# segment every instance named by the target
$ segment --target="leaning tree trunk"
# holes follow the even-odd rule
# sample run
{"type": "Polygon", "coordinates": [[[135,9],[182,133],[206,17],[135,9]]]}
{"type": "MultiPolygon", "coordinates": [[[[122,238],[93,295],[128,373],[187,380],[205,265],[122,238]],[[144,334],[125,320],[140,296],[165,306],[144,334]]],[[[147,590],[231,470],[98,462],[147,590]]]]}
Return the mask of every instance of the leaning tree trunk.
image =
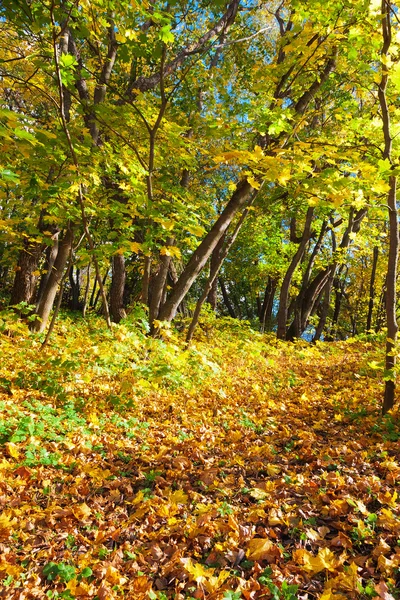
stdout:
{"type": "Polygon", "coordinates": [[[124,309],[124,295],[126,275],[125,262],[124,256],[121,254],[117,254],[112,257],[112,280],[110,290],[110,315],[113,322],[118,323],[124,318],[126,317],[126,313],[124,309]]]}
{"type": "Polygon", "coordinates": [[[324,297],[323,302],[321,308],[321,312],[319,321],[313,338],[313,342],[319,341],[325,327],[328,315],[330,304],[332,286],[334,278],[334,273],[332,273],[327,282],[324,289],[324,297]]]}
{"type": "Polygon", "coordinates": [[[38,318],[33,322],[31,327],[32,331],[43,332],[46,327],[48,320],[56,295],[59,284],[62,278],[65,267],[72,248],[73,236],[72,228],[68,228],[62,240],[59,244],[58,252],[45,289],[43,292],[42,297],[36,309],[36,314],[38,318]]]}
{"type": "MultiPolygon", "coordinates": [[[[205,288],[196,305],[192,320],[189,327],[186,338],[186,343],[189,345],[191,340],[200,315],[201,309],[212,288],[214,281],[217,281],[217,278],[223,263],[236,239],[239,233],[245,219],[249,211],[248,207],[243,212],[231,236],[226,241],[225,245],[221,245],[218,252],[217,258],[214,257],[214,261],[212,261],[210,273],[208,280],[207,280],[205,288]]],[[[226,237],[224,234],[219,243],[226,237]]]]}
{"type": "Polygon", "coordinates": [[[25,302],[30,305],[34,300],[36,286],[39,261],[43,248],[43,244],[36,242],[30,242],[25,239],[24,244],[19,256],[10,301],[11,305],[17,305],[22,302],[25,302]]]}
{"type": "Polygon", "coordinates": [[[209,232],[192,255],[188,263],[178,280],[170,297],[160,310],[159,316],[159,320],[164,321],[171,321],[174,317],[178,307],[188,292],[197,277],[206,264],[209,257],[235,216],[241,208],[245,206],[252,196],[256,191],[246,179],[240,183],[223,211],[209,232]]]}
{"type": "MultiPolygon", "coordinates": [[[[218,266],[220,261],[220,257],[225,240],[226,236],[226,232],[221,238],[218,243],[211,255],[210,268],[210,278],[212,273],[219,270],[218,266]]],[[[213,279],[209,292],[208,291],[207,301],[210,305],[213,311],[215,311],[217,306],[218,279],[216,275],[213,279]]]]}
{"type": "Polygon", "coordinates": [[[73,264],[71,264],[68,270],[68,273],[71,290],[72,295],[71,302],[71,310],[79,310],[80,286],[80,269],[76,267],[76,274],[74,279],[74,273],[73,264]]]}
{"type": "MultiPolygon", "coordinates": [[[[151,291],[149,307],[149,320],[152,326],[154,320],[158,319],[161,304],[165,299],[167,279],[172,257],[165,254],[160,256],[160,258],[157,272],[151,282],[151,291]]],[[[167,242],[168,245],[173,245],[167,242]]]]}
{"type": "Polygon", "coordinates": [[[46,250],[46,260],[43,266],[43,273],[40,282],[36,300],[36,305],[40,302],[43,292],[45,289],[56,259],[58,251],[58,238],[59,232],[56,232],[53,237],[53,245],[48,247],[46,250]]]}
{"type": "MultiPolygon", "coordinates": [[[[314,309],[322,291],[330,277],[334,278],[338,265],[337,260],[317,274],[302,294],[302,300],[301,305],[297,308],[298,312],[298,316],[293,321],[289,328],[286,339],[291,340],[295,337],[300,337],[304,332],[307,326],[309,317],[314,309]]],[[[361,208],[354,216],[354,209],[350,210],[348,225],[343,235],[341,242],[339,246],[340,250],[347,250],[353,238],[353,234],[357,234],[360,229],[361,223],[367,212],[367,208],[361,208]]]]}
{"type": "Polygon", "coordinates": [[[297,338],[300,337],[302,308],[304,300],[310,281],[312,270],[317,256],[321,250],[323,241],[327,228],[328,223],[325,220],[322,224],[319,236],[312,251],[304,274],[299,293],[295,301],[293,309],[294,314],[292,323],[289,328],[287,335],[289,339],[297,338]]]}

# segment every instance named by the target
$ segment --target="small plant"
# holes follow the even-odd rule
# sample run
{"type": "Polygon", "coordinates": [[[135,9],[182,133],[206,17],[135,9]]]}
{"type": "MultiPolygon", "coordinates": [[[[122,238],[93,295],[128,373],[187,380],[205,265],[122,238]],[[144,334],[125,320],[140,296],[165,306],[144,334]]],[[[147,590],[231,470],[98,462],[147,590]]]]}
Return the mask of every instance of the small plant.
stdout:
{"type": "Polygon", "coordinates": [[[377,593],[375,590],[375,585],[373,580],[369,581],[371,582],[366,582],[365,586],[364,586],[360,583],[357,585],[358,591],[363,597],[368,598],[373,598],[379,595],[377,593]]]}
{"type": "Polygon", "coordinates": [[[61,582],[66,583],[71,580],[75,578],[76,573],[76,569],[73,565],[69,565],[65,563],[59,563],[49,562],[43,569],[43,573],[48,581],[53,581],[58,578],[59,578],[61,582]]]}
{"type": "Polygon", "coordinates": [[[233,509],[225,500],[217,509],[218,513],[223,517],[227,516],[233,513],[233,509]]]}
{"type": "Polygon", "coordinates": [[[73,535],[69,534],[68,535],[65,541],[65,546],[69,549],[73,550],[77,548],[76,543],[75,537],[73,535]]]}
{"type": "Polygon", "coordinates": [[[229,590],[228,590],[224,592],[224,597],[223,595],[224,600],[239,600],[243,597],[242,596],[240,591],[236,592],[229,590]]]}
{"type": "Polygon", "coordinates": [[[271,568],[267,567],[259,577],[259,582],[263,585],[268,588],[271,594],[271,598],[274,600],[297,600],[298,585],[290,584],[285,580],[282,583],[281,588],[274,584],[271,578],[272,572],[271,568]]]}
{"type": "Polygon", "coordinates": [[[98,551],[98,555],[99,559],[103,560],[108,557],[109,552],[110,551],[106,548],[100,548],[98,551]]]}

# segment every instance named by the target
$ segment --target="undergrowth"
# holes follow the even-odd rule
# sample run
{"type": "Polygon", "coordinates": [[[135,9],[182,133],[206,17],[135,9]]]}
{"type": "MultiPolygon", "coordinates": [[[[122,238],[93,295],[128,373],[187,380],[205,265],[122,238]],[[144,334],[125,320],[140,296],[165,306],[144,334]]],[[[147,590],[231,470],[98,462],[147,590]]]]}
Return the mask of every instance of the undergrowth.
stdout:
{"type": "Polygon", "coordinates": [[[181,332],[165,327],[158,339],[149,337],[145,313],[137,309],[128,320],[108,331],[100,318],[81,319],[63,313],[49,346],[42,349],[43,336],[29,333],[26,325],[8,311],[0,318],[2,365],[0,380],[0,498],[3,508],[0,518],[0,577],[2,598],[104,598],[160,599],[209,598],[214,600],[268,598],[292,600],[298,597],[337,600],[345,598],[399,598],[400,526],[398,499],[400,426],[397,411],[380,418],[383,347],[370,337],[332,344],[284,343],[253,331],[248,324],[206,315],[189,349],[184,344],[181,332]]]}

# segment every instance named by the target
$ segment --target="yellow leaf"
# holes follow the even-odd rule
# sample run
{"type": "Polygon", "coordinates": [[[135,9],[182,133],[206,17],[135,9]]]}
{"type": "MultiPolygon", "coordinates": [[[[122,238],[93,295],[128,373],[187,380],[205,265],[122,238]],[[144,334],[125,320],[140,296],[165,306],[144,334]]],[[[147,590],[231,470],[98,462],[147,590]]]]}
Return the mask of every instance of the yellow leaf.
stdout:
{"type": "Polygon", "coordinates": [[[116,568],[111,565],[110,564],[105,575],[105,578],[110,584],[115,585],[122,585],[127,582],[127,578],[123,577],[116,568]]]}
{"type": "Polygon", "coordinates": [[[257,180],[250,176],[248,176],[247,179],[248,183],[255,189],[259,189],[261,184],[257,180]]]}
{"type": "Polygon", "coordinates": [[[136,242],[132,242],[130,245],[130,250],[135,253],[138,254],[141,250],[142,245],[136,242]]]}
{"type": "Polygon", "coordinates": [[[280,467],[276,465],[268,464],[266,468],[268,475],[271,476],[276,475],[280,473],[281,469],[280,467]]]}
{"type": "Polygon", "coordinates": [[[99,420],[97,414],[93,412],[92,412],[88,415],[88,419],[92,424],[96,425],[99,425],[99,420]]]}
{"type": "Polygon", "coordinates": [[[184,565],[185,570],[191,575],[191,579],[198,583],[202,583],[214,574],[214,569],[208,569],[199,563],[193,564],[190,558],[186,559],[185,558],[180,560],[184,565]]]}
{"type": "Polygon", "coordinates": [[[76,506],[72,508],[72,511],[75,517],[79,520],[86,520],[90,516],[92,511],[86,503],[83,503],[83,504],[76,506]]]}
{"type": "Polygon", "coordinates": [[[291,173],[290,168],[286,168],[281,171],[282,172],[278,175],[277,179],[281,186],[286,186],[286,184],[291,178],[291,173]]]}
{"type": "MultiPolygon", "coordinates": [[[[355,592],[359,591],[359,584],[361,583],[361,579],[358,575],[358,567],[356,563],[352,562],[349,567],[345,567],[345,570],[336,577],[328,581],[325,585],[325,593],[332,590],[337,590],[349,592],[355,592]]],[[[340,600],[345,597],[340,594],[334,595],[329,596],[334,600],[340,600]]]]}
{"type": "Polygon", "coordinates": [[[302,565],[304,569],[312,575],[314,575],[326,569],[329,570],[333,570],[338,566],[339,562],[333,552],[328,548],[320,549],[316,557],[311,553],[303,549],[294,550],[293,557],[296,562],[302,565]]]}
{"type": "Polygon", "coordinates": [[[174,256],[179,259],[181,258],[181,253],[179,248],[174,246],[165,246],[161,248],[160,253],[162,255],[164,255],[174,257],[174,256]]]}
{"type": "Polygon", "coordinates": [[[270,539],[266,538],[253,538],[248,544],[247,557],[251,560],[257,561],[258,560],[263,560],[267,557],[274,553],[275,547],[273,543],[270,539]]]}
{"type": "Polygon", "coordinates": [[[193,225],[189,226],[186,226],[187,231],[198,237],[204,236],[205,230],[203,227],[197,225],[193,225]]]}
{"type": "Polygon", "coordinates": [[[9,442],[4,446],[6,446],[8,453],[12,458],[18,459],[20,455],[20,453],[18,448],[15,443],[9,442]]]}
{"type": "Polygon", "coordinates": [[[181,490],[177,490],[171,494],[169,498],[169,499],[172,503],[179,504],[187,504],[188,502],[188,495],[181,490]]]}
{"type": "Polygon", "coordinates": [[[250,490],[249,495],[255,499],[258,500],[263,500],[268,495],[266,491],[259,488],[254,488],[250,490]]]}

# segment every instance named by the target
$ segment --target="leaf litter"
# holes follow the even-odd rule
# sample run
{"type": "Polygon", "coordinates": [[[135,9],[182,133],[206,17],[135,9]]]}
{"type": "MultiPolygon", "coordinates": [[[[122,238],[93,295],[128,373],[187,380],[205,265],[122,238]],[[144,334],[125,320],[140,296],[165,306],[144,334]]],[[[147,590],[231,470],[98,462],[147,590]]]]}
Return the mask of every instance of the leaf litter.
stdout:
{"type": "Polygon", "coordinates": [[[66,325],[59,326],[56,342],[42,354],[38,342],[23,336],[2,339],[3,366],[0,393],[0,597],[10,599],[49,598],[148,599],[307,599],[336,600],[378,597],[387,600],[400,598],[399,423],[397,411],[382,419],[379,415],[382,381],[377,365],[383,351],[379,343],[356,340],[331,344],[281,343],[243,329],[225,328],[200,333],[193,348],[187,351],[177,338],[147,341],[119,325],[112,339],[101,341],[106,332],[88,333],[82,324],[73,335],[66,325]]]}

